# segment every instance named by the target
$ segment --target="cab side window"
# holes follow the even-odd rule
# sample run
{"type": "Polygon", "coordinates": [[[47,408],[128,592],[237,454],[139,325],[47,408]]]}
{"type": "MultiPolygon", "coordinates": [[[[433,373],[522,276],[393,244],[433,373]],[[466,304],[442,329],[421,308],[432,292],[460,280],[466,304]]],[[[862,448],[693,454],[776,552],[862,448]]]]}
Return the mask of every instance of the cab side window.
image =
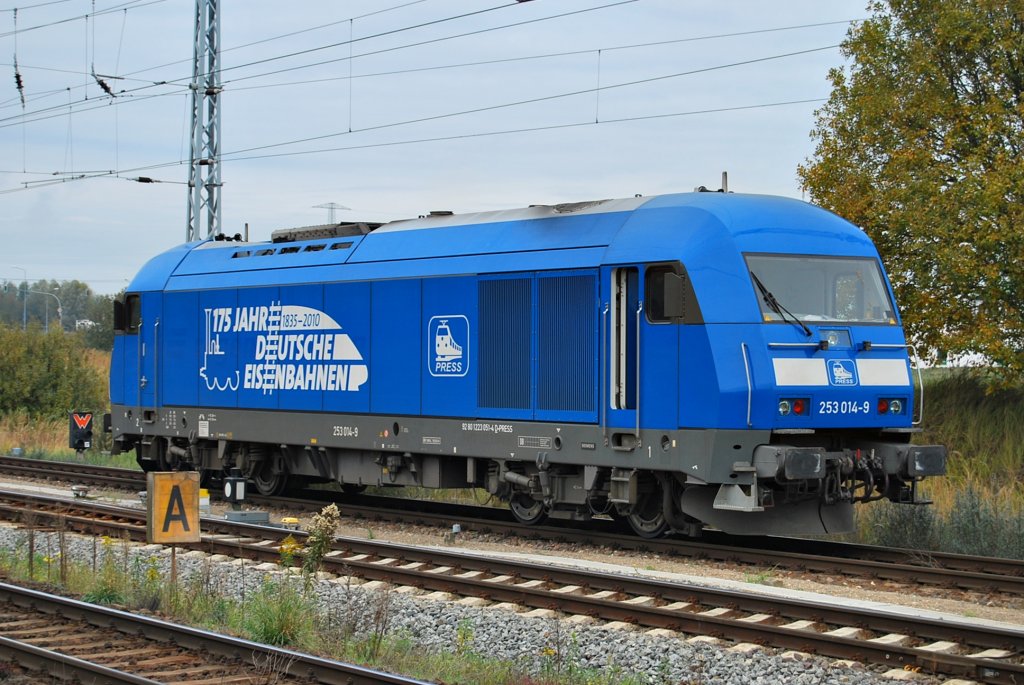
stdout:
{"type": "Polygon", "coordinates": [[[139,294],[128,294],[123,301],[115,300],[114,305],[114,328],[116,333],[127,334],[137,334],[141,323],[141,306],[139,294]]]}
{"type": "Polygon", "coordinates": [[[645,276],[645,309],[648,321],[652,323],[700,323],[702,319],[692,287],[681,264],[673,264],[655,265],[647,268],[645,276]]]}

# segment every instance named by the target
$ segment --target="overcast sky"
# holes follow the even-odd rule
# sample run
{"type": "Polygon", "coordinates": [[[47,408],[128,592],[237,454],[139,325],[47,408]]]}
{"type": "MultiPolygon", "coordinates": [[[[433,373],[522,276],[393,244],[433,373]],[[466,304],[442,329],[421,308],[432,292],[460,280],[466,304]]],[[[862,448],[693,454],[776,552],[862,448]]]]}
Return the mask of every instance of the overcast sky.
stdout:
{"type": "MultiPolygon", "coordinates": [[[[740,0],[712,3],[683,0],[431,0],[221,1],[223,230],[265,240],[274,229],[324,223],[329,212],[315,205],[340,203],[336,219],[384,221],[445,209],[459,212],[694,190],[699,185],[717,188],[725,169],[731,190],[801,197],[795,168],[812,153],[813,112],[829,94],[828,70],[843,63],[837,46],[853,21],[867,17],[863,0],[740,0]]],[[[16,13],[10,0],[0,2],[0,280],[80,279],[101,293],[120,290],[148,258],[184,240],[194,5],[191,0],[23,0],[16,13]],[[100,75],[117,96],[105,95],[90,73],[100,75]],[[15,84],[15,56],[24,88],[24,107],[15,84]],[[162,182],[144,185],[130,180],[141,175],[162,182]]]]}

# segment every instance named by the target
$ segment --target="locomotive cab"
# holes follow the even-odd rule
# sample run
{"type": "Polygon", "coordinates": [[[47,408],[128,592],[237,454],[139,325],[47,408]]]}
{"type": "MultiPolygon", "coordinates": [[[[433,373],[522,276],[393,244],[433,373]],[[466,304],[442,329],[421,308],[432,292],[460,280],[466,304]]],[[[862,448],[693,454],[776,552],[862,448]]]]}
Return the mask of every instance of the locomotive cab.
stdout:
{"type": "Polygon", "coordinates": [[[852,503],[886,498],[897,503],[923,504],[916,487],[923,477],[945,474],[946,449],[942,446],[910,444],[924,410],[922,394],[915,397],[913,370],[893,299],[876,256],[746,253],[744,259],[762,323],[762,341],[743,345],[748,395],[746,423],[753,428],[758,422],[770,428],[770,441],[755,448],[750,463],[739,463],[711,500],[709,492],[683,492],[682,511],[730,527],[745,519],[765,534],[804,526],[806,532],[836,532],[852,528],[852,503]],[[771,370],[772,385],[765,392],[750,373],[756,359],[771,370]],[[772,511],[785,512],[783,521],[776,522],[772,511]],[[753,512],[770,512],[756,518],[742,515],[753,512]]]}

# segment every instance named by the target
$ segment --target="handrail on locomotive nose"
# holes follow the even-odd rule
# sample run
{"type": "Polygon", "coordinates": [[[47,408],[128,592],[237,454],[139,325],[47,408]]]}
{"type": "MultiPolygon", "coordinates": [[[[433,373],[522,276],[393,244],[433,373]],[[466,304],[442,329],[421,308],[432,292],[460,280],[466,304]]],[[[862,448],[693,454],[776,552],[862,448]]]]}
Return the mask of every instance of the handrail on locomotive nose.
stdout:
{"type": "Polygon", "coordinates": [[[906,350],[912,355],[913,363],[912,369],[916,371],[918,379],[918,386],[920,387],[919,398],[919,408],[917,420],[912,420],[912,425],[916,426],[921,424],[923,420],[924,410],[924,388],[922,370],[922,365],[915,345],[911,344],[894,344],[872,343],[869,349],[884,349],[893,350],[902,349],[906,350]]]}
{"type": "Polygon", "coordinates": [[[769,348],[807,348],[822,349],[822,341],[817,342],[769,342],[768,344],[769,348]]]}

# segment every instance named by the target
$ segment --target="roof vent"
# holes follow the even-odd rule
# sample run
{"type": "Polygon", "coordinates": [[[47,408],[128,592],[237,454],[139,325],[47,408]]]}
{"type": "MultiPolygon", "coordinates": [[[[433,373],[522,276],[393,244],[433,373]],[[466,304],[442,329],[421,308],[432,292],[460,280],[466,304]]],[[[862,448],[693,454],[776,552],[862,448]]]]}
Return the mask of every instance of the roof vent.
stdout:
{"type": "Polygon", "coordinates": [[[586,201],[582,202],[557,204],[552,206],[555,211],[559,213],[571,213],[581,211],[601,204],[609,200],[604,200],[586,201]]]}
{"type": "Polygon", "coordinates": [[[571,203],[564,203],[552,205],[541,204],[537,205],[530,205],[529,208],[548,208],[559,214],[577,212],[594,207],[610,200],[604,200],[586,201],[571,203]]]}
{"type": "Polygon", "coordinates": [[[271,236],[271,243],[277,243],[301,241],[328,238],[344,237],[365,235],[382,224],[376,223],[361,223],[330,224],[275,230],[271,236]]]}

